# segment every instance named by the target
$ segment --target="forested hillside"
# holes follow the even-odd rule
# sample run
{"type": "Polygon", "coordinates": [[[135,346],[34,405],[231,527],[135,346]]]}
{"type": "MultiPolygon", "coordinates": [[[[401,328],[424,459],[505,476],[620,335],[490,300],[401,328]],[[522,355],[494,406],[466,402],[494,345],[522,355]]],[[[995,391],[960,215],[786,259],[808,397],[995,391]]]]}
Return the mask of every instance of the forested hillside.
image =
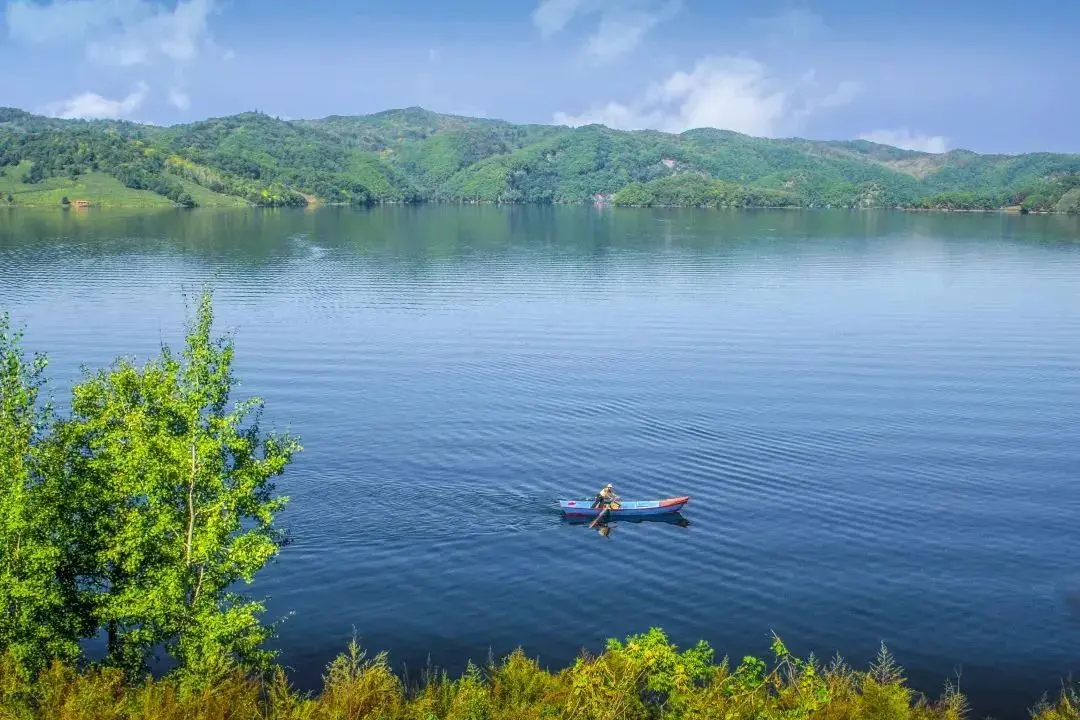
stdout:
{"type": "Polygon", "coordinates": [[[909,151],[863,141],[841,142],[755,138],[724,130],[696,129],[677,135],[651,131],[626,132],[595,125],[576,128],[513,124],[496,120],[448,116],[410,107],[363,116],[333,116],[317,120],[286,121],[255,112],[164,128],[117,121],[58,120],[0,108],[0,205],[57,205],[58,198],[104,205],[221,205],[298,206],[312,203],[453,202],[552,203],[610,202],[626,205],[673,205],[719,207],[790,207],[995,209],[1012,206],[1034,211],[1080,212],[1080,154],[981,155],[961,150],[938,155],[909,151]]]}

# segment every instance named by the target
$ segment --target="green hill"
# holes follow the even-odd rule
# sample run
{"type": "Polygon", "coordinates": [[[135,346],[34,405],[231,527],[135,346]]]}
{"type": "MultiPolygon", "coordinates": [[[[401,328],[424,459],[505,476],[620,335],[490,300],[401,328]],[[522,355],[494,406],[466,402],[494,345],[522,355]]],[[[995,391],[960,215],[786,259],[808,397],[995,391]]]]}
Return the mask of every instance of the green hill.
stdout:
{"type": "Polygon", "coordinates": [[[970,210],[1015,207],[1036,211],[1080,212],[1080,154],[982,155],[962,150],[935,155],[861,141],[822,141],[756,138],[725,130],[702,128],[675,135],[653,131],[618,131],[597,125],[573,128],[444,115],[413,107],[362,116],[333,116],[316,120],[283,121],[257,111],[164,128],[117,121],[58,120],[0,107],[0,205],[56,204],[63,194],[103,205],[164,203],[185,206],[245,203],[264,206],[305,205],[314,202],[353,204],[436,201],[522,203],[578,203],[599,200],[627,205],[675,205],[717,207],[892,207],[970,210]]]}

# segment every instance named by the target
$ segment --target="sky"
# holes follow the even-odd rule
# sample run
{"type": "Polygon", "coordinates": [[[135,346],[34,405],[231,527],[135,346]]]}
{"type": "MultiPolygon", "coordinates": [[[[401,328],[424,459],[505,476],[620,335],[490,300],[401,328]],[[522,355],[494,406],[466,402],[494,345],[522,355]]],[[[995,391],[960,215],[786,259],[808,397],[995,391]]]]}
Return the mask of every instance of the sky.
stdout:
{"type": "Polygon", "coordinates": [[[715,0],[269,0],[0,0],[0,104],[58,117],[107,117],[170,125],[256,109],[285,119],[364,114],[415,105],[435,111],[532,123],[577,125],[595,122],[618,128],[678,132],[697,127],[718,127],[758,136],[846,140],[860,138],[935,153],[960,148],[981,152],[1080,151],[1080,0],[874,0],[760,0],[754,3],[715,0]]]}

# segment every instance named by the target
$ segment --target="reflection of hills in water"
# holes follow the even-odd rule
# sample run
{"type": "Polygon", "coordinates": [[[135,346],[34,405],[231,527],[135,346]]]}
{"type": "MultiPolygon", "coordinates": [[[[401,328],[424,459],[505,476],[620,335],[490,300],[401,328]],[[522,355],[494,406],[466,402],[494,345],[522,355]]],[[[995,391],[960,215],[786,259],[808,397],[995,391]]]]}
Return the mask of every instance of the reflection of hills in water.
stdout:
{"type": "Polygon", "coordinates": [[[1003,236],[1015,241],[1039,241],[1045,236],[1080,238],[1080,218],[1067,216],[1016,216],[1001,214],[952,214],[882,211],[792,211],[784,210],[602,209],[572,206],[387,206],[369,209],[328,207],[315,211],[288,209],[94,211],[79,213],[9,209],[0,213],[0,247],[62,239],[78,255],[104,257],[133,251],[177,252],[248,265],[308,257],[314,248],[321,248],[334,258],[356,256],[414,265],[426,261],[483,259],[522,252],[544,256],[568,257],[625,256],[659,251],[737,257],[749,242],[757,253],[763,242],[773,250],[802,255],[807,242],[819,238],[851,240],[860,243],[848,250],[874,252],[876,240],[887,237],[966,239],[1003,236]]]}
{"type": "Polygon", "coordinates": [[[493,294],[509,296],[530,294],[539,273],[553,284],[569,284],[599,294],[625,281],[651,277],[668,282],[705,274],[726,279],[812,265],[841,277],[851,272],[852,258],[890,265],[912,260],[946,269],[985,249],[986,238],[1002,238],[994,242],[1039,243],[1080,241],[1080,218],[1061,216],[1015,216],[1000,214],[951,214],[884,211],[791,211],[785,210],[603,209],[575,206],[464,206],[434,205],[361,208],[124,211],[116,210],[79,213],[24,210],[0,211],[0,245],[6,266],[0,268],[6,280],[19,285],[41,272],[80,271],[79,264],[88,262],[119,279],[162,256],[171,259],[171,271],[186,282],[243,278],[245,292],[258,294],[324,283],[318,303],[332,310],[355,304],[357,281],[370,296],[365,302],[382,305],[389,293],[400,310],[443,310],[493,294]],[[394,289],[401,280],[409,280],[410,298],[394,289]],[[50,253],[35,251],[48,241],[50,253]]]}

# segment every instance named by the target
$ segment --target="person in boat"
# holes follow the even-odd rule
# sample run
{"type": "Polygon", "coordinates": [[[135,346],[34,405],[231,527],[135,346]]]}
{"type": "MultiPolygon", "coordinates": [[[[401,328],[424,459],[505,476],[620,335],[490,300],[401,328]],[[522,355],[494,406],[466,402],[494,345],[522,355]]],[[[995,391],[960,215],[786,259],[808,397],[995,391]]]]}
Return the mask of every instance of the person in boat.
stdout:
{"type": "Polygon", "coordinates": [[[619,498],[615,493],[612,484],[608,483],[597,495],[592,506],[593,508],[617,506],[619,498]]]}

